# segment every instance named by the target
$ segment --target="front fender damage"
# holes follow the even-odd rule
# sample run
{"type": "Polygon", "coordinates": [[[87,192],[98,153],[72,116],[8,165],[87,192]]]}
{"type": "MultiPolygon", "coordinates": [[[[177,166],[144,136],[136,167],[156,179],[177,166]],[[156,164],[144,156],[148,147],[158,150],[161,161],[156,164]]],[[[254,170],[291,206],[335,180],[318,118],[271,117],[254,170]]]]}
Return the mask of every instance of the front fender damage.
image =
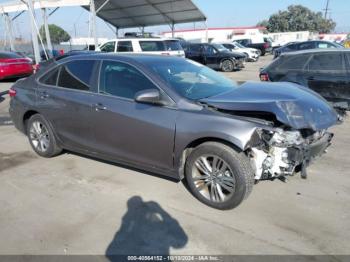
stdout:
{"type": "Polygon", "coordinates": [[[333,136],[333,134],[323,130],[314,132],[310,131],[286,131],[282,129],[268,129],[270,130],[257,129],[255,134],[253,135],[249,144],[250,146],[245,151],[250,160],[255,173],[255,181],[280,179],[285,182],[286,176],[292,176],[297,173],[300,173],[302,178],[307,178],[306,168],[317,158],[324,154],[331,143],[333,136]]]}

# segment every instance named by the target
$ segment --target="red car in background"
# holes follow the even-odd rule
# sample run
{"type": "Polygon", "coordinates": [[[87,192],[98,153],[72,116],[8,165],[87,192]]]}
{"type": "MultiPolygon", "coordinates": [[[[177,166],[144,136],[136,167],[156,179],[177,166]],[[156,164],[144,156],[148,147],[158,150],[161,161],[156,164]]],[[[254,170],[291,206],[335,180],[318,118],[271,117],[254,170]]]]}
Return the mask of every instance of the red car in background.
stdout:
{"type": "Polygon", "coordinates": [[[29,58],[26,58],[16,53],[12,52],[0,52],[0,80],[5,79],[21,77],[28,76],[32,74],[33,73],[33,69],[32,62],[29,58]]]}

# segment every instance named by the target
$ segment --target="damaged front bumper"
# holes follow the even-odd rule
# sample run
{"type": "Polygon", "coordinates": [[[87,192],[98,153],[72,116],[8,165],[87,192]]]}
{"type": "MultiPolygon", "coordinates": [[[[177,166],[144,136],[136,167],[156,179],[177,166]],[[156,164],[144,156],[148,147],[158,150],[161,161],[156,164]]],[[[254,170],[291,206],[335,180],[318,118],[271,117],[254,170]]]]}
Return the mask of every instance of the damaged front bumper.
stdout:
{"type": "Polygon", "coordinates": [[[268,132],[264,131],[258,135],[261,139],[260,142],[250,149],[249,155],[251,159],[253,167],[255,170],[255,180],[273,180],[277,178],[284,180],[286,176],[291,176],[297,173],[301,173],[302,179],[307,177],[306,168],[314,159],[322,155],[330,145],[334,134],[323,131],[316,132],[311,136],[304,138],[299,131],[284,132],[275,133],[271,131],[268,132]]]}

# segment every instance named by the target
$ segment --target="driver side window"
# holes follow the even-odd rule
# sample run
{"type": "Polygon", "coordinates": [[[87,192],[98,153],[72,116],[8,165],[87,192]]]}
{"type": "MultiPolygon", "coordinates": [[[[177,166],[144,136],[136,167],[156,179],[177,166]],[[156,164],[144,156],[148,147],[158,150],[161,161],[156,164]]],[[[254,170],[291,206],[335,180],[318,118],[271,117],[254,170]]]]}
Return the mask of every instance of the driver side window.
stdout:
{"type": "Polygon", "coordinates": [[[150,80],[134,67],[127,64],[121,62],[111,61],[104,61],[102,65],[100,74],[99,93],[106,94],[129,99],[134,99],[136,93],[143,90],[152,89],[158,89],[150,80]]]}
{"type": "Polygon", "coordinates": [[[114,41],[111,42],[108,42],[103,45],[100,49],[102,52],[115,52],[115,46],[116,42],[114,41]]]}
{"type": "Polygon", "coordinates": [[[205,51],[205,55],[206,54],[212,55],[217,53],[217,51],[211,46],[205,46],[204,51],[205,51]]]}

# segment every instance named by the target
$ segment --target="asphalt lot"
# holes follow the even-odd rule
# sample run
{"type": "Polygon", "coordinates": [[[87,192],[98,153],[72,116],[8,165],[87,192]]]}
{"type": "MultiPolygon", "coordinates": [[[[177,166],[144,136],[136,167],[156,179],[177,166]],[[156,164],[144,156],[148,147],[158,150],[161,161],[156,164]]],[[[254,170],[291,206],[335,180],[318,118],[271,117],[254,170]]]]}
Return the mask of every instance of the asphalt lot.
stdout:
{"type": "MultiPolygon", "coordinates": [[[[8,96],[5,100],[0,103],[0,254],[103,254],[107,253],[134,254],[158,253],[175,255],[232,254],[350,254],[350,163],[349,159],[350,141],[349,137],[350,123],[349,118],[343,125],[332,128],[335,134],[334,143],[326,154],[309,168],[309,179],[303,180],[298,176],[289,178],[287,182],[261,182],[255,186],[251,195],[242,205],[232,211],[218,211],[205,206],[192,197],[182,184],[139,172],[119,166],[68,153],[49,159],[40,158],[33,153],[25,136],[17,131],[8,120],[8,96]]],[[[226,74],[237,81],[258,80],[258,69],[270,60],[271,56],[264,57],[257,63],[249,63],[244,71],[226,74]]],[[[0,92],[8,89],[11,83],[0,81],[0,92]]]]}

